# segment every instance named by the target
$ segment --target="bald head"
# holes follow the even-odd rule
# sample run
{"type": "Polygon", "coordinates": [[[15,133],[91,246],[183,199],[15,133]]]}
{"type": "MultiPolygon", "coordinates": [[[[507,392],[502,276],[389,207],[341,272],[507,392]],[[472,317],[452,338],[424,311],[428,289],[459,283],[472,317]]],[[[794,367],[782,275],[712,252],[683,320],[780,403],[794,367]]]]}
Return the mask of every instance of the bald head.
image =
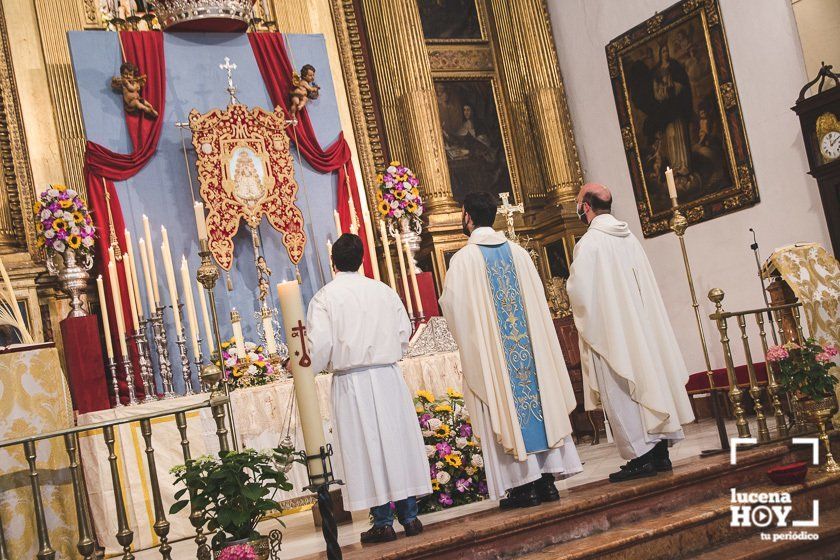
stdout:
{"type": "Polygon", "coordinates": [[[611,213],[612,196],[609,190],[606,186],[595,183],[587,183],[581,188],[577,197],[577,209],[579,217],[588,225],[595,216],[602,214],[611,213]]]}

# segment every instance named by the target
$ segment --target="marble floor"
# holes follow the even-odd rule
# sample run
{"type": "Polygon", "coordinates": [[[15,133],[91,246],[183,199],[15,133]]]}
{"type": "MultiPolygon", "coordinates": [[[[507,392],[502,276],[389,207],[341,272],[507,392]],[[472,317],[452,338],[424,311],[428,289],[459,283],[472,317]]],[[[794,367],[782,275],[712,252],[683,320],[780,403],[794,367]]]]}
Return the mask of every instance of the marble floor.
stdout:
{"type": "MultiPolygon", "coordinates": [[[[604,480],[624,462],[619,456],[614,444],[608,442],[603,437],[599,445],[581,444],[577,446],[584,468],[583,472],[571,478],[557,483],[561,492],[583,484],[604,480]]],[[[282,558],[290,559],[297,558],[325,550],[321,531],[314,526],[311,513],[307,511],[283,517],[286,526],[283,530],[282,558]]],[[[720,448],[717,428],[711,419],[684,426],[686,439],[670,449],[670,457],[674,463],[695,458],[704,450],[720,448]]],[[[420,517],[425,525],[452,519],[497,507],[497,502],[488,500],[439,512],[424,515],[420,517]]],[[[369,527],[367,512],[356,512],[353,516],[353,523],[339,526],[339,541],[342,546],[359,542],[360,533],[369,527]]],[[[181,559],[195,558],[195,545],[191,539],[173,543],[172,558],[181,559]]],[[[149,560],[161,558],[155,549],[135,553],[136,560],[149,560]]],[[[264,534],[278,527],[277,521],[269,520],[260,525],[260,531],[264,534]]],[[[737,434],[733,421],[727,423],[727,431],[731,437],[737,434]]]]}

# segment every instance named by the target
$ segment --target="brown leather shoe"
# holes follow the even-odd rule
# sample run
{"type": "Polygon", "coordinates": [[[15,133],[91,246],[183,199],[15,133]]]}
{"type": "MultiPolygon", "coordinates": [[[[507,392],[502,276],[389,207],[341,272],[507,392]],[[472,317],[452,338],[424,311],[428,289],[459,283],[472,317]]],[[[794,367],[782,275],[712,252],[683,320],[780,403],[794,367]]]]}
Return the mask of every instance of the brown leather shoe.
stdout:
{"type": "Polygon", "coordinates": [[[378,527],[373,527],[367,531],[361,533],[361,543],[366,544],[382,543],[396,540],[397,536],[392,526],[382,526],[378,527]]]}
{"type": "Polygon", "coordinates": [[[416,518],[412,521],[403,527],[404,529],[406,537],[410,537],[418,535],[423,532],[424,528],[420,520],[416,518]]]}

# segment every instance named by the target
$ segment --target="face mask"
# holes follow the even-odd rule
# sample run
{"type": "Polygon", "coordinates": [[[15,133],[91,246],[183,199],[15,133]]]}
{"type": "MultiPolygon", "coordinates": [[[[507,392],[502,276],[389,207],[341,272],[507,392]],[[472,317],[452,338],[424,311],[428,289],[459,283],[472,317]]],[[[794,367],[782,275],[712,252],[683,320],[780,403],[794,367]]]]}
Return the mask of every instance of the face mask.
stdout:
{"type": "Polygon", "coordinates": [[[470,237],[470,232],[467,225],[466,218],[462,216],[462,231],[465,236],[470,237]]]}
{"type": "Polygon", "coordinates": [[[583,224],[588,225],[589,225],[589,221],[585,211],[582,210],[582,206],[578,206],[576,209],[576,213],[579,219],[583,224]]]}

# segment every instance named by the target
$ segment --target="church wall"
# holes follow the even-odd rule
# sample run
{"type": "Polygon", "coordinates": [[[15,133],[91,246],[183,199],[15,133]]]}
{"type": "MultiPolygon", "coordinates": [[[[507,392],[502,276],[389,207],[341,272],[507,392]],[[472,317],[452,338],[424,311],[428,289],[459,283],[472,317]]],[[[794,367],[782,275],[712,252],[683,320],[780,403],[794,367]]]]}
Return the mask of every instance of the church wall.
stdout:
{"type": "MultiPolygon", "coordinates": [[[[702,314],[705,318],[715,309],[705,296],[712,287],[722,288],[726,293],[724,308],[732,311],[763,306],[748,228],[755,228],[763,258],[777,247],[799,241],[814,241],[831,248],[816,182],[807,174],[807,163],[798,118],[790,109],[807,77],[791,0],[720,0],[722,14],[761,200],[756,206],[690,227],[685,237],[702,314]]],[[[605,46],[610,40],[674,3],[670,0],[547,0],[585,180],[607,184],[613,191],[615,217],[627,221],[647,251],[690,372],[705,370],[678,242],[673,233],[643,240],[608,72],[605,46]]],[[[724,366],[717,327],[706,318],[704,326],[714,368],[724,366]]],[[[744,363],[737,336],[732,336],[736,362],[744,363]]],[[[757,338],[753,337],[753,356],[762,356],[757,338]]]]}
{"type": "Polygon", "coordinates": [[[792,5],[798,28],[808,76],[812,77],[816,75],[823,61],[828,64],[833,64],[836,72],[840,67],[840,11],[840,3],[835,0],[792,0],[792,5]]]}

